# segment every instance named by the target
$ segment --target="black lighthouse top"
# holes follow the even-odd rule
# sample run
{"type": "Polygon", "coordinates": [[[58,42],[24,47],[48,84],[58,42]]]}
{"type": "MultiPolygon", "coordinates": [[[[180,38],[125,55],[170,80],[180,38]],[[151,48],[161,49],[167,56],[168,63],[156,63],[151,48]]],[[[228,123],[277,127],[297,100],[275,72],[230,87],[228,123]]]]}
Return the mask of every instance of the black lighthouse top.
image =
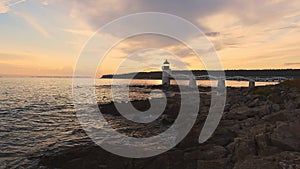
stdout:
{"type": "Polygon", "coordinates": [[[170,63],[166,60],[163,64],[162,69],[165,70],[170,70],[170,63]]]}

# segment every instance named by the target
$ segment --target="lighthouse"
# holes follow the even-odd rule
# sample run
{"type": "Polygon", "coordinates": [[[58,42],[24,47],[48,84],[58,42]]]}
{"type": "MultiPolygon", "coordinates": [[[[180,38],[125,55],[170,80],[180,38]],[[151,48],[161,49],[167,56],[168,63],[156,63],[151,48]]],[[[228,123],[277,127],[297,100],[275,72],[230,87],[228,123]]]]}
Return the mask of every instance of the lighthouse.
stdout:
{"type": "Polygon", "coordinates": [[[170,64],[167,60],[163,63],[162,70],[162,85],[169,86],[170,84],[170,77],[171,73],[170,64]]]}

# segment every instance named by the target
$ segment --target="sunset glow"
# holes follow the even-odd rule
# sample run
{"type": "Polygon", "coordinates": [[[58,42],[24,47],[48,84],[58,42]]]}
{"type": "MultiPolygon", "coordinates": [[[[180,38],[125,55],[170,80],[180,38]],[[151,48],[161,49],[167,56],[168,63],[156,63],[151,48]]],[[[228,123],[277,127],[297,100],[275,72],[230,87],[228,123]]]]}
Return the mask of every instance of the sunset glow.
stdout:
{"type": "MultiPolygon", "coordinates": [[[[260,0],[246,1],[230,0],[226,1],[216,0],[204,2],[196,0],[187,1],[158,1],[134,0],[130,1],[118,0],[105,1],[59,0],[0,0],[0,22],[1,26],[0,37],[0,76],[13,75],[38,76],[71,76],[81,50],[88,39],[101,27],[117,18],[138,12],[146,12],[150,11],[168,13],[184,18],[199,27],[213,43],[222,62],[224,69],[282,69],[291,68],[296,69],[300,68],[300,0],[260,0]]],[[[185,46],[170,38],[153,35],[145,35],[138,37],[133,37],[122,42],[113,48],[105,58],[99,69],[99,75],[113,73],[124,58],[141,49],[154,48],[161,49],[179,57],[192,69],[204,69],[203,65],[191,58],[192,52],[185,46]]],[[[143,55],[147,58],[156,58],[158,64],[170,56],[165,53],[144,51],[143,55]]],[[[156,68],[150,70],[159,70],[160,66],[156,68]]]]}

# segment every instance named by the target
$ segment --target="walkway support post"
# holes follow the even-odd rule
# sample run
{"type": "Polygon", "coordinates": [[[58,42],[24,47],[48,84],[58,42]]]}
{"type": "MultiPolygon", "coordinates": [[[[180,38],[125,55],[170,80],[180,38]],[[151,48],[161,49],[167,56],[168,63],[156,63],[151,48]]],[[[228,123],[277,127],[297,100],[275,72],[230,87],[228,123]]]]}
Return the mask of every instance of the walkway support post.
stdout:
{"type": "Polygon", "coordinates": [[[255,81],[251,80],[249,82],[249,88],[254,88],[255,86],[255,81]]]}
{"type": "Polygon", "coordinates": [[[197,85],[195,77],[191,75],[189,78],[189,87],[192,87],[190,88],[195,87],[197,86],[197,85]]]}
{"type": "Polygon", "coordinates": [[[218,88],[224,88],[225,86],[225,79],[220,78],[218,81],[218,88]]]}

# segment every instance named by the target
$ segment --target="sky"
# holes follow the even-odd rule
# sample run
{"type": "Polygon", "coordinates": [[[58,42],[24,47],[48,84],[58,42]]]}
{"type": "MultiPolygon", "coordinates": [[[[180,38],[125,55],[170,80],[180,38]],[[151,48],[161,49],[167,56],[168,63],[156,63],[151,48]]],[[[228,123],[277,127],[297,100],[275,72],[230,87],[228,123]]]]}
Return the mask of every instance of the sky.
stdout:
{"type": "MultiPolygon", "coordinates": [[[[72,0],[0,0],[0,76],[14,75],[47,76],[72,76],[79,55],[87,41],[99,28],[120,17],[131,14],[145,12],[158,12],[167,13],[181,17],[195,25],[204,33],[214,46],[224,69],[283,69],[287,68],[300,69],[300,0],[253,0],[249,1],[239,0],[117,0],[96,0],[92,1],[72,0]]],[[[123,72],[128,72],[136,70],[149,71],[158,70],[165,59],[170,59],[174,69],[181,69],[176,65],[174,56],[186,63],[189,69],[205,69],[202,63],[195,61],[195,54],[185,45],[169,37],[154,35],[141,35],[125,39],[111,49],[99,66],[98,75],[115,73],[122,63],[128,63],[123,66],[123,72]],[[154,63],[148,68],[143,63],[154,63]]],[[[113,39],[113,35],[109,35],[113,39]]]]}

